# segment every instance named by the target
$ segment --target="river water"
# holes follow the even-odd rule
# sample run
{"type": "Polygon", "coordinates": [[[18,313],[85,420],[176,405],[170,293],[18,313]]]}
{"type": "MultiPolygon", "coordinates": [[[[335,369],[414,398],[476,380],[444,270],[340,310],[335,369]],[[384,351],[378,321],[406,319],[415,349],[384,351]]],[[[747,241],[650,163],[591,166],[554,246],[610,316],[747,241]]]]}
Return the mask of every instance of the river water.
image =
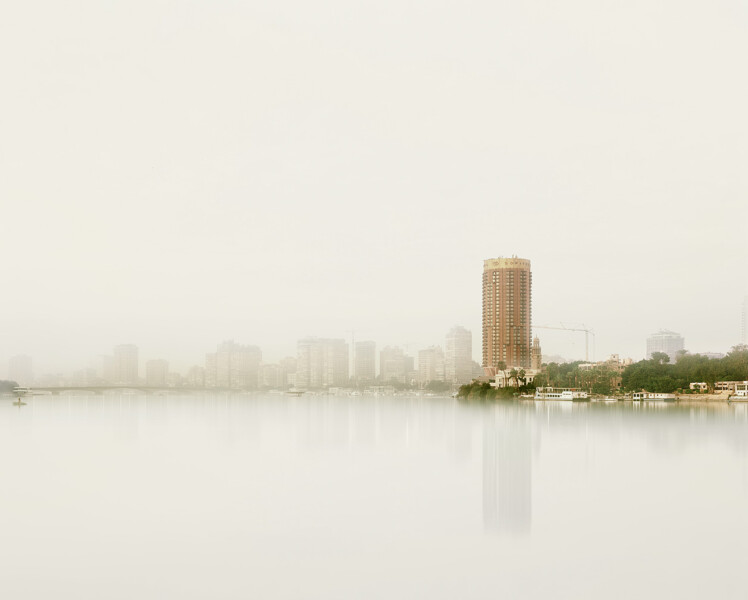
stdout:
{"type": "Polygon", "coordinates": [[[669,405],[538,403],[465,404],[449,398],[246,395],[186,396],[108,395],[33,397],[22,408],[0,399],[0,594],[8,599],[261,598],[744,598],[748,597],[748,407],[742,405],[686,406],[669,405]]]}

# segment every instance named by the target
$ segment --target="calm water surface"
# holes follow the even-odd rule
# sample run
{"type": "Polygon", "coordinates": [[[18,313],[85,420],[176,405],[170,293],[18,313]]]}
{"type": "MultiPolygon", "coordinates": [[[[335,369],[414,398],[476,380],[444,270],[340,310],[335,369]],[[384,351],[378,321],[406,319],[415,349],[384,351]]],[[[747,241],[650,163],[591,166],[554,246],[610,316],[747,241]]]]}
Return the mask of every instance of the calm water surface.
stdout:
{"type": "Polygon", "coordinates": [[[0,593],[3,598],[347,598],[748,598],[748,406],[693,406],[581,405],[561,403],[462,404],[449,398],[392,397],[178,396],[35,396],[21,409],[0,398],[0,593]]]}

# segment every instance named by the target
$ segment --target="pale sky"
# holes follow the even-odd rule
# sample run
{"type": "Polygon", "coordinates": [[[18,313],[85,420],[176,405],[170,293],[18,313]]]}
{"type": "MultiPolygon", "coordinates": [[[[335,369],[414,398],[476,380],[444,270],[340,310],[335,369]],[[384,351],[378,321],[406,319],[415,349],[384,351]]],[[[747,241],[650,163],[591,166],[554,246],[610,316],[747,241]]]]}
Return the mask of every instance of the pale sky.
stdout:
{"type": "MultiPolygon", "coordinates": [[[[442,342],[448,329],[457,323],[473,331],[474,358],[480,362],[481,271],[483,259],[515,254],[533,261],[533,323],[587,325],[596,331],[596,358],[615,352],[638,359],[644,357],[646,336],[662,327],[680,332],[690,351],[725,351],[740,340],[740,307],[748,288],[748,117],[748,7],[738,0],[690,1],[531,0],[527,2],[366,0],[57,2],[29,0],[0,6],[0,200],[2,207],[3,304],[0,313],[0,375],[10,355],[31,354],[37,373],[80,368],[118,343],[137,343],[142,358],[167,358],[179,369],[198,363],[224,338],[261,346],[268,361],[295,354],[297,338],[311,335],[365,339],[417,349],[442,342]]],[[[539,332],[545,353],[582,358],[583,335],[539,332]]]]}

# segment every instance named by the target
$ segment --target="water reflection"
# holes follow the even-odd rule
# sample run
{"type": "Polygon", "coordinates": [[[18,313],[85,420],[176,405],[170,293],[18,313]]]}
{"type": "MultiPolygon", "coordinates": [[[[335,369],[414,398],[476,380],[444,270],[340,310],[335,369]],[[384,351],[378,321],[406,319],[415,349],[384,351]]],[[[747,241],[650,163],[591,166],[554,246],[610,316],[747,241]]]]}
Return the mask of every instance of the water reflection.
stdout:
{"type": "Polygon", "coordinates": [[[483,518],[486,531],[497,533],[527,534],[531,531],[532,513],[532,432],[529,412],[525,410],[507,410],[500,406],[492,410],[487,410],[483,420],[483,518]]]}
{"type": "Polygon", "coordinates": [[[391,456],[395,466],[409,458],[416,469],[444,470],[449,464],[467,473],[474,466],[480,470],[479,489],[484,530],[493,534],[528,535],[533,530],[534,486],[538,463],[551,463],[559,452],[574,459],[559,467],[582,480],[606,465],[607,453],[661,455],[678,459],[691,449],[710,451],[714,446],[722,446],[739,456],[744,466],[748,447],[748,406],[744,404],[578,404],[558,402],[461,403],[448,398],[388,397],[218,395],[156,396],[118,394],[99,396],[31,397],[27,407],[12,407],[10,401],[0,404],[0,431],[14,443],[35,437],[57,443],[75,436],[92,438],[97,445],[103,437],[134,446],[156,438],[173,437],[176,450],[182,445],[218,444],[231,454],[253,448],[258,452],[276,452],[279,448],[302,457],[311,453],[344,451],[358,462],[372,453],[376,457],[391,456]]]}

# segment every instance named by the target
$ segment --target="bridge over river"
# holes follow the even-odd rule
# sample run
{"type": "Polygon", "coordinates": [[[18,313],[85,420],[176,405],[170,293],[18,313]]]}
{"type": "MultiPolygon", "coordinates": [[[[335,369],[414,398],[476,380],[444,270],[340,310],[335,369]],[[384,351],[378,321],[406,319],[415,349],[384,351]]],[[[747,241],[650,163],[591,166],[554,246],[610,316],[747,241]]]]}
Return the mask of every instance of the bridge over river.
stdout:
{"type": "Polygon", "coordinates": [[[248,390],[225,388],[181,387],[152,386],[142,385],[110,385],[82,386],[71,385],[67,386],[33,387],[25,394],[47,394],[58,395],[64,393],[71,393],[76,392],[98,394],[100,395],[109,392],[118,392],[122,393],[133,392],[151,394],[157,394],[172,393],[176,394],[189,393],[210,393],[233,392],[238,393],[247,392],[248,390]]]}

